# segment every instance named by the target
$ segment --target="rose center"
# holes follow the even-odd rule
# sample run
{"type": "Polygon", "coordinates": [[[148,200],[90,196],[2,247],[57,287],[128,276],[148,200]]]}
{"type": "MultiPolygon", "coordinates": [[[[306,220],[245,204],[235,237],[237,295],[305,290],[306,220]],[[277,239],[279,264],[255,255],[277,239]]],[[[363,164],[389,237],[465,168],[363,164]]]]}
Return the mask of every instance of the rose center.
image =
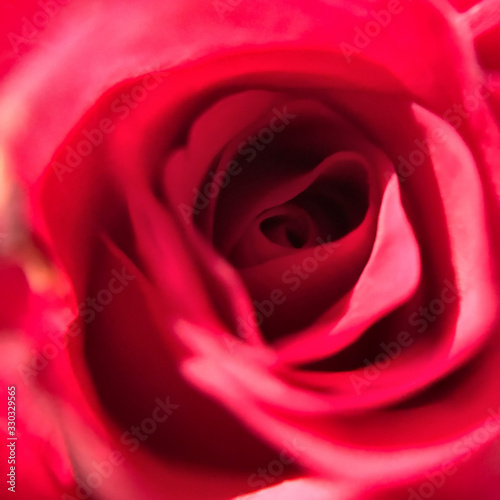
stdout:
{"type": "Polygon", "coordinates": [[[315,231],[315,222],[309,213],[303,207],[289,203],[269,209],[263,212],[260,217],[260,230],[263,235],[272,242],[285,247],[289,247],[297,249],[309,246],[311,236],[315,231]]]}

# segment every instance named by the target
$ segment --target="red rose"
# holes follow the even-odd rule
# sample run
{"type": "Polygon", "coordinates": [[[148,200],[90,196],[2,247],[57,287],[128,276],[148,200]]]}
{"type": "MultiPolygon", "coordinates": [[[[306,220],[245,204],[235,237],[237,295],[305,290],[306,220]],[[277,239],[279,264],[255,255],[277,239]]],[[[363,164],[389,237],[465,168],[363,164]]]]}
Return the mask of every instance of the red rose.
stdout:
{"type": "Polygon", "coordinates": [[[211,2],[92,2],[50,0],[29,3],[23,12],[10,9],[0,97],[3,189],[0,198],[5,259],[0,272],[8,290],[0,308],[6,442],[7,486],[24,498],[273,499],[495,499],[500,481],[500,397],[495,382],[500,352],[498,334],[498,213],[500,133],[499,129],[498,0],[453,2],[416,0],[280,2],[225,0],[211,2]]]}

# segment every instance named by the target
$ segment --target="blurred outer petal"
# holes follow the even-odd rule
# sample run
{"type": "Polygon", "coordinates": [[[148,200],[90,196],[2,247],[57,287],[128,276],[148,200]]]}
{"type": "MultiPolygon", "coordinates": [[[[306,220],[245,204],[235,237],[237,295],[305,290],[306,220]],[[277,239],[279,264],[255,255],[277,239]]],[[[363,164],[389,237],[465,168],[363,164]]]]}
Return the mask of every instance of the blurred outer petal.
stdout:
{"type": "MultiPolygon", "coordinates": [[[[223,19],[219,17],[211,2],[192,0],[188,2],[128,2],[125,10],[121,1],[72,3],[52,22],[58,26],[43,35],[48,44],[33,54],[29,64],[3,87],[9,102],[2,102],[3,116],[1,128],[15,144],[15,160],[22,160],[22,177],[32,179],[49,160],[56,145],[60,143],[68,130],[105,89],[122,80],[158,67],[164,69],[215,54],[221,55],[235,50],[283,48],[326,50],[340,55],[339,64],[348,72],[356,68],[355,62],[349,64],[342,54],[342,43],[353,43],[354,28],[365,25],[371,18],[370,11],[387,7],[385,1],[370,2],[362,1],[352,8],[341,1],[324,2],[318,0],[306,3],[298,0],[270,4],[265,0],[243,2],[223,19]],[[26,123],[45,123],[34,136],[26,123]],[[64,114],[54,113],[53,109],[64,109],[64,114]],[[30,149],[23,148],[29,136],[30,149]],[[331,29],[333,19],[336,30],[331,29]]],[[[402,3],[402,10],[379,36],[373,39],[360,56],[391,71],[416,96],[433,108],[444,110],[461,99],[461,94],[474,85],[479,73],[467,40],[462,40],[449,27],[458,15],[445,1],[402,3]],[[407,53],[420,53],[418,60],[408,58],[407,53]],[[448,22],[434,4],[448,17],[448,22]],[[405,41],[394,45],[394,39],[405,41]]],[[[376,81],[371,83],[365,80],[365,85],[381,88],[388,85],[376,81]]]]}
{"type": "MultiPolygon", "coordinates": [[[[119,453],[123,457],[108,476],[101,475],[101,484],[93,491],[100,498],[107,500],[144,498],[155,500],[198,500],[202,498],[212,500],[228,499],[249,489],[246,474],[212,470],[159,459],[144,446],[134,451],[122,443],[123,429],[117,428],[102,409],[98,400],[80,349],[83,340],[81,335],[71,338],[68,350],[61,344],[54,352],[55,338],[47,335],[60,331],[67,315],[62,307],[53,308],[50,303],[32,295],[28,323],[37,328],[36,336],[32,331],[0,331],[0,379],[2,400],[7,401],[6,387],[16,386],[16,421],[17,453],[16,495],[21,500],[48,500],[81,498],[82,490],[76,489],[93,474],[95,478],[96,467],[106,467],[112,453],[119,453]]],[[[1,437],[6,442],[7,417],[4,404],[0,413],[1,437]]],[[[7,462],[5,450],[1,457],[7,462]]]]}
{"type": "Polygon", "coordinates": [[[29,287],[23,271],[17,264],[7,261],[0,257],[0,331],[10,329],[20,328],[25,320],[25,313],[28,306],[29,294],[29,287]]]}
{"type": "MultiPolygon", "coordinates": [[[[202,389],[221,399],[249,424],[259,423],[261,434],[278,446],[284,441],[297,440],[299,452],[298,459],[316,473],[320,471],[334,482],[347,478],[351,479],[367,497],[399,500],[411,485],[418,487],[430,473],[440,469],[450,462],[456,463],[456,473],[451,474],[439,499],[453,500],[458,492],[471,487],[480,476],[482,483],[480,487],[474,486],[485,500],[492,500],[496,498],[495,486],[498,480],[498,463],[500,452],[498,441],[500,425],[495,428],[495,432],[489,431],[487,444],[474,438],[474,429],[458,437],[456,441],[439,443],[409,450],[401,449],[383,450],[377,449],[345,448],[321,436],[322,427],[311,429],[304,426],[303,419],[291,424],[270,415],[269,408],[250,401],[240,384],[231,379],[220,360],[213,361],[195,358],[184,364],[185,374],[202,389]],[[380,487],[380,496],[374,491],[380,487]]],[[[182,335],[189,334],[185,328],[181,327],[184,331],[182,335]]],[[[489,413],[485,412],[484,419],[488,418],[489,413]]]]}
{"type": "MultiPolygon", "coordinates": [[[[39,315],[46,304],[40,304],[29,291],[25,277],[18,267],[15,273],[2,273],[2,287],[13,292],[10,299],[15,299],[17,306],[22,306],[24,315],[13,325],[11,316],[7,329],[5,324],[0,324],[0,372],[1,396],[4,403],[0,412],[1,434],[3,443],[9,443],[7,432],[7,388],[15,386],[15,397],[16,477],[15,494],[22,500],[37,498],[44,500],[52,500],[62,494],[72,482],[69,459],[65,447],[63,436],[57,424],[57,407],[53,396],[31,380],[31,374],[36,371],[33,367],[40,366],[40,360],[34,360],[33,342],[27,332],[23,331],[27,328],[30,314],[39,315]],[[15,292],[22,290],[24,297],[15,292]]],[[[0,317],[5,317],[7,311],[11,310],[10,301],[0,301],[0,317]]],[[[5,471],[9,470],[6,453],[2,451],[2,459],[6,465],[5,471]]],[[[9,486],[4,483],[3,488],[9,486]]]]}
{"type": "MultiPolygon", "coordinates": [[[[2,14],[0,18],[0,31],[2,35],[0,38],[0,78],[2,78],[26,57],[27,54],[38,46],[42,41],[40,36],[46,28],[39,26],[33,26],[33,17],[41,16],[43,21],[43,11],[37,0],[26,0],[18,1],[10,0],[2,3],[2,14]],[[28,29],[30,23],[34,28],[28,29]],[[42,14],[38,14],[41,10],[42,14]]],[[[64,7],[58,5],[58,9],[54,11],[54,18],[64,7]]]]}

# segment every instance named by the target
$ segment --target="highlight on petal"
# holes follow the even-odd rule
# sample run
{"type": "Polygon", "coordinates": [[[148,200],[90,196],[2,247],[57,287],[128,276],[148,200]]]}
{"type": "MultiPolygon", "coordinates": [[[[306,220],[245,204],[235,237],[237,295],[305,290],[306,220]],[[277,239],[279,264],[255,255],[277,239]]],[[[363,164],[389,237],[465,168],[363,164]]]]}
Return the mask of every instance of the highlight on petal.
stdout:
{"type": "Polygon", "coordinates": [[[500,23],[500,5],[498,0],[480,0],[468,10],[462,14],[463,21],[468,25],[474,36],[480,35],[499,25],[500,23]]]}
{"type": "Polygon", "coordinates": [[[362,497],[358,496],[353,490],[355,488],[333,483],[327,481],[315,478],[302,478],[294,480],[285,481],[277,485],[271,486],[255,493],[236,497],[232,500],[301,500],[305,499],[312,500],[361,500],[362,497]]]}
{"type": "Polygon", "coordinates": [[[415,291],[418,285],[420,276],[420,259],[418,245],[410,225],[404,214],[399,197],[397,177],[393,176],[387,187],[381,209],[378,231],[371,257],[353,290],[341,302],[333,308],[332,313],[326,313],[324,321],[334,321],[336,308],[340,311],[339,319],[329,331],[321,323],[310,330],[283,341],[277,349],[281,360],[294,363],[314,360],[319,356],[324,357],[346,346],[364,333],[368,326],[408,299],[415,291]]]}

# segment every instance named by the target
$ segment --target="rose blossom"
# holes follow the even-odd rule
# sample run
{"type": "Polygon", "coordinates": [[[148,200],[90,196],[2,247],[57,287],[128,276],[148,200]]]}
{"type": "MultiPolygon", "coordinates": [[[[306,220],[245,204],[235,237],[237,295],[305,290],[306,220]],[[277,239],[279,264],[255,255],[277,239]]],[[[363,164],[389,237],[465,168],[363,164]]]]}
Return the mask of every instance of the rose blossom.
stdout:
{"type": "Polygon", "coordinates": [[[51,0],[10,9],[0,99],[2,261],[0,271],[7,290],[0,306],[3,354],[1,376],[5,388],[16,387],[15,489],[21,498],[275,499],[495,499],[500,481],[500,397],[494,382],[498,364],[498,230],[499,154],[498,1],[450,2],[438,0],[334,1],[97,2],[51,0]]]}

